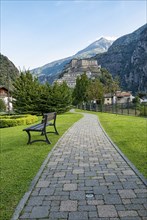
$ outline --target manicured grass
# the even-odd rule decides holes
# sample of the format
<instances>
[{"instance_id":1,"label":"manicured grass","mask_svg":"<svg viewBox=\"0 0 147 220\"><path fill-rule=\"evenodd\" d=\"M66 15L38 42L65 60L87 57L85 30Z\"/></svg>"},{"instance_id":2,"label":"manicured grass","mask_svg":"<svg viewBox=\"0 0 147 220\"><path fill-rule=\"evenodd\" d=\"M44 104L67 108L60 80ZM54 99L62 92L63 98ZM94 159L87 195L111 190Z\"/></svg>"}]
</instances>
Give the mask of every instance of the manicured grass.
<instances>
[{"instance_id":1,"label":"manicured grass","mask_svg":"<svg viewBox=\"0 0 147 220\"><path fill-rule=\"evenodd\" d=\"M1 211L0 218L2 220L6 220L10 219L13 213L15 208L19 201L27 190L30 185L31 180L35 177L41 165L56 142L71 125L83 116L80 114L65 113L57 116L57 124L56 122L57 129L60 135L49 134L49 138L52 143L53 144L49 145L43 142L34 143L31 145L27 145L27 133L22 131L26 126L20 126L8 128L0 129L1 143L0 141L1 149L1 153L0 157L1 163L1 198L0 213ZM40 138L40 134L38 132L34 132L33 136ZM50 130L53 128L49 127L47 128Z\"/></svg>"},{"instance_id":2,"label":"manicured grass","mask_svg":"<svg viewBox=\"0 0 147 220\"><path fill-rule=\"evenodd\" d=\"M92 113L98 115L101 124L109 136L125 155L136 167L147 179L147 118L131 116L118 115L114 114L104 113L96 113L87 111L89 112L87 113Z\"/></svg>"}]
</instances>

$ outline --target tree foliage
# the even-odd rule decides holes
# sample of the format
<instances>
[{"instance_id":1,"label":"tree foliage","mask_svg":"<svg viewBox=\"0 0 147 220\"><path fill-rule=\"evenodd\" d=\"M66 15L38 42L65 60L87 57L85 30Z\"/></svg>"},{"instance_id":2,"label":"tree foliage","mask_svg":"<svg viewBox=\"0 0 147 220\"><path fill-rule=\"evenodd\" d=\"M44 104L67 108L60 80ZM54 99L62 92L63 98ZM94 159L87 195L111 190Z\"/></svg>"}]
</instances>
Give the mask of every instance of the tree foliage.
<instances>
[{"instance_id":1,"label":"tree foliage","mask_svg":"<svg viewBox=\"0 0 147 220\"><path fill-rule=\"evenodd\" d=\"M56 83L52 86L47 83L43 85L39 84L38 80L32 76L32 75L29 71L25 71L20 73L20 77L15 81L14 86L13 97L14 99L13 104L14 110L20 113L33 113L31 114L39 113L44 114L42 113L55 111L58 112L65 112L69 107L71 103L71 94L70 90L65 82L64 83L60 85L61 84Z\"/></svg>"},{"instance_id":2,"label":"tree foliage","mask_svg":"<svg viewBox=\"0 0 147 220\"><path fill-rule=\"evenodd\" d=\"M36 78L33 78L29 71L25 71L20 73L20 77L17 78L14 84L13 98L14 98L13 102L13 106L16 111L20 113L32 113L34 112L36 108L36 104L35 104L38 98L38 90L39 84Z\"/></svg>"},{"instance_id":3,"label":"tree foliage","mask_svg":"<svg viewBox=\"0 0 147 220\"><path fill-rule=\"evenodd\" d=\"M89 84L88 88L87 89L87 98L89 101L94 100L102 100L104 93L104 89L102 84L99 79L94 80L96 81L91 81Z\"/></svg>"},{"instance_id":4,"label":"tree foliage","mask_svg":"<svg viewBox=\"0 0 147 220\"><path fill-rule=\"evenodd\" d=\"M75 104L79 104L83 102L83 101L86 102L87 100L87 89L89 84L89 80L85 72L84 74L83 74L79 77L77 77L76 81L76 85L73 92L73 103Z\"/></svg>"},{"instance_id":5,"label":"tree foliage","mask_svg":"<svg viewBox=\"0 0 147 220\"><path fill-rule=\"evenodd\" d=\"M114 80L111 74L104 68L101 68L101 72L100 81L103 85L105 94L106 93L113 93L118 90L119 90L119 80L117 76Z\"/></svg>"},{"instance_id":6,"label":"tree foliage","mask_svg":"<svg viewBox=\"0 0 147 220\"><path fill-rule=\"evenodd\" d=\"M98 78L92 79L88 79L86 73L82 74L81 76L77 78L76 83L76 85L73 92L73 104L77 105L78 104L82 104L80 103L85 102L95 100L103 100L104 94L107 93L113 93L119 89L119 82L118 78L114 79L113 79L112 75L106 70L107 69L101 68L101 74L96 77Z\"/></svg>"}]
</instances>

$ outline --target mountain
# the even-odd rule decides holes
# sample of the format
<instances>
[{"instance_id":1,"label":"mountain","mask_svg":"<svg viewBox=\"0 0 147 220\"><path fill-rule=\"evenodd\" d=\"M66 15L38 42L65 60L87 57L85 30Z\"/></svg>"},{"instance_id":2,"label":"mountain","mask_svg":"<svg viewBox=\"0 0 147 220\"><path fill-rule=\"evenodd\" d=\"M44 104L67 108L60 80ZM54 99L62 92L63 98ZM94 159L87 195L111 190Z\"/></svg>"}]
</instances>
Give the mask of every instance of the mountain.
<instances>
[{"instance_id":1,"label":"mountain","mask_svg":"<svg viewBox=\"0 0 147 220\"><path fill-rule=\"evenodd\" d=\"M103 53L107 51L110 46L111 46L113 42L112 40L108 40L102 37L103 38L101 38L98 40L94 42L84 49L75 54L75 58L79 58L79 59L92 57L96 54Z\"/></svg>"},{"instance_id":2,"label":"mountain","mask_svg":"<svg viewBox=\"0 0 147 220\"><path fill-rule=\"evenodd\" d=\"M108 51L102 54L98 54L94 57L98 62L98 64L102 66L101 67L105 68L114 76L119 76L122 88L129 91L132 91L134 94L138 92L147 92L147 24L144 25L132 33L130 34L125 35L119 38L109 47Z\"/></svg>"},{"instance_id":3,"label":"mountain","mask_svg":"<svg viewBox=\"0 0 147 220\"><path fill-rule=\"evenodd\" d=\"M112 40L108 40L104 38L100 38L100 39L89 45L89 46L70 57L65 58L60 60L55 61L38 68L31 70L32 74L37 76L38 77L40 82L45 83L43 82L47 81L51 83L56 79L58 79L59 76L63 70L66 64L70 63L70 61L74 58L89 58L96 55L98 53L102 53L107 51L110 46L113 42Z\"/></svg>"},{"instance_id":4,"label":"mountain","mask_svg":"<svg viewBox=\"0 0 147 220\"><path fill-rule=\"evenodd\" d=\"M9 88L12 89L13 86L12 85L14 80L19 76L19 72L18 70L12 62L5 56L1 54L0 55L0 69L1 67L0 76L0 85L2 85L8 87L8 83L9 84Z\"/></svg>"}]
</instances>

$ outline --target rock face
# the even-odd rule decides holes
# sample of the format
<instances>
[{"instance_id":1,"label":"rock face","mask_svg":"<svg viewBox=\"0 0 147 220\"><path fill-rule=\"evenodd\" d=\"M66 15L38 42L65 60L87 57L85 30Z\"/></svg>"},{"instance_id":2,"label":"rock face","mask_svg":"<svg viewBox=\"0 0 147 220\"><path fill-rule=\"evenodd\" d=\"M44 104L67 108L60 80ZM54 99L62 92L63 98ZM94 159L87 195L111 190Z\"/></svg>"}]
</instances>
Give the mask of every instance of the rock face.
<instances>
[{"instance_id":1,"label":"rock face","mask_svg":"<svg viewBox=\"0 0 147 220\"><path fill-rule=\"evenodd\" d=\"M13 86L12 87L13 82L19 74L19 72L17 68L15 66L7 57L2 55L1 53L0 56L0 69L1 67L0 76L0 85L2 85L6 87L10 86L9 87L11 90Z\"/></svg>"},{"instance_id":2,"label":"rock face","mask_svg":"<svg viewBox=\"0 0 147 220\"><path fill-rule=\"evenodd\" d=\"M107 69L113 76L119 76L121 84L121 86L123 89L132 91L134 94L140 92L147 92L147 25L145 25L140 28L134 32L132 33L119 38L110 47L106 53L96 55L94 58L97 59L98 63L103 67Z\"/></svg>"},{"instance_id":3,"label":"rock face","mask_svg":"<svg viewBox=\"0 0 147 220\"><path fill-rule=\"evenodd\" d=\"M96 55L98 53L102 53L107 51L110 46L113 42L112 40L108 40L104 38L100 38L100 39L94 42L87 47L80 51L74 55L70 57L52 62L41 67L31 70L32 74L37 76L38 77L40 82L43 83L46 81L50 82L51 84L56 78L57 80L59 76L62 72L66 64L67 65L72 59L76 58L80 59L89 58Z\"/></svg>"}]
</instances>

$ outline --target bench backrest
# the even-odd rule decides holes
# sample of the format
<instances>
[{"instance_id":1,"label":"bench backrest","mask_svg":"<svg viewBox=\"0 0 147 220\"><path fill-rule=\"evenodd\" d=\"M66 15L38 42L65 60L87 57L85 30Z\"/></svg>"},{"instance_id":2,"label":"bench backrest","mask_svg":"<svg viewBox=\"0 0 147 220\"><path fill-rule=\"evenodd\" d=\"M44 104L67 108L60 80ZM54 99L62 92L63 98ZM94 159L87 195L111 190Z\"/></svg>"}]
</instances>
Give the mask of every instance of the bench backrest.
<instances>
[{"instance_id":1,"label":"bench backrest","mask_svg":"<svg viewBox=\"0 0 147 220\"><path fill-rule=\"evenodd\" d=\"M49 121L54 120L53 124L55 124L56 118L56 112L53 112L49 113L44 113L43 115L42 122L44 125L45 127L48 122Z\"/></svg>"}]
</instances>

